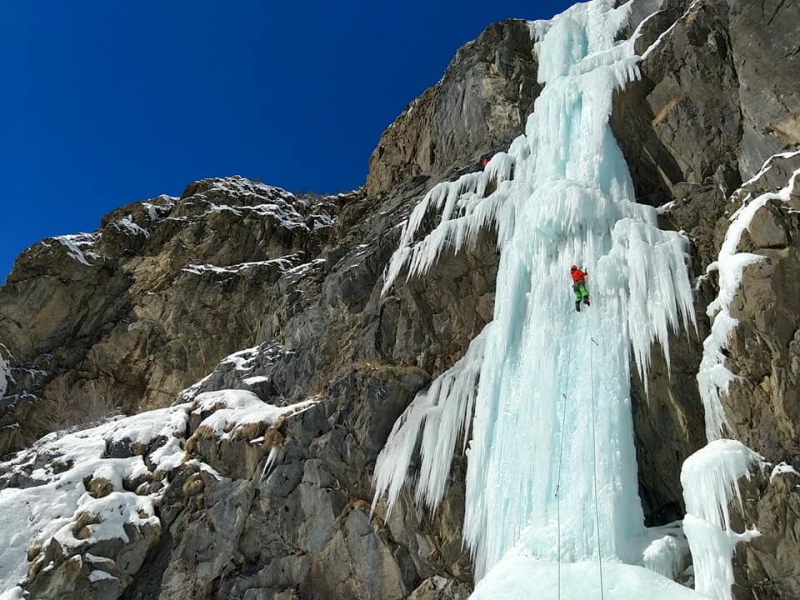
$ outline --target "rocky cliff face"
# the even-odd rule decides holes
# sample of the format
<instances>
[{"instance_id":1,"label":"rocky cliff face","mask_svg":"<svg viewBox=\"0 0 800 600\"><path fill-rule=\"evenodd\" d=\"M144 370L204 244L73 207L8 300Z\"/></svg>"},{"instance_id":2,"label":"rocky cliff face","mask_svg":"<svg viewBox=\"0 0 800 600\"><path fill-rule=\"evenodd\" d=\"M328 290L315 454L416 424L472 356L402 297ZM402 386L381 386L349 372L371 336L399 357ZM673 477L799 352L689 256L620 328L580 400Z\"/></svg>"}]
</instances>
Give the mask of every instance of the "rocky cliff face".
<instances>
[{"instance_id":1,"label":"rocky cliff face","mask_svg":"<svg viewBox=\"0 0 800 600\"><path fill-rule=\"evenodd\" d=\"M470 561L461 548L464 458L458 456L445 501L433 519L419 512L408 492L389 516L381 503L370 512L372 469L389 431L417 391L461 357L472 339L492 317L497 256L490 231L473 250L443 257L424 280L411 279L381 297L382 273L398 243L399 227L419 198L438 181L476 168L480 158L505 146L519 133L538 93L536 54L527 22L496 23L458 53L440 82L412 103L384 134L372 156L366 188L337 196L303 197L240 178L210 179L191 184L179 198L162 197L122 207L106 216L97 232L45 240L22 253L0 295L0 357L8 363L0 408L0 455L20 450L40 431L30 423L39 406L64 383L81 389L98 382L116 389L124 413L178 404L186 414L184 427L140 439L100 432L95 470L75 480L94 498L151 498L153 513L124 521L125 538L95 541L89 509L65 516L79 544L58 539L32 548L25 586L37 598L95 597L100 598L467 598L472 584ZM659 13L641 25L642 79L616 95L612 122L642 201L661 207L662 226L684 231L691 243L699 330L674 341L671 374L655 347L649 399L633 374L641 494L649 523L661 525L684 515L679 474L682 460L705 443L704 415L696 378L712 321L703 315L718 293L717 271L707 269L719 256L732 216L745 200L786 186L800 167L800 156L778 157L761 173L768 157L800 146L800 95L792 79L800 67L793 25L800 21L797 3L667 0ZM723 399L731 434L776 464L800 465L799 335L797 182L791 202L771 201L757 212L736 250L764 257L747 269L730 311L739 322L727 349L727 366L738 378ZM800 598L799 477L787 467L754 481L747 491L741 519L758 525L763 537L740 549L736 557L738 598ZM0 466L0 489L42 490L76 468L67 450L41 443ZM257 423L231 417L231 404L207 401L209 392L236 389L277 407L308 401L305 412ZM114 461L135 461L139 478L103 475ZM163 462L166 447L186 454L180 461Z\"/></svg>"}]
</instances>

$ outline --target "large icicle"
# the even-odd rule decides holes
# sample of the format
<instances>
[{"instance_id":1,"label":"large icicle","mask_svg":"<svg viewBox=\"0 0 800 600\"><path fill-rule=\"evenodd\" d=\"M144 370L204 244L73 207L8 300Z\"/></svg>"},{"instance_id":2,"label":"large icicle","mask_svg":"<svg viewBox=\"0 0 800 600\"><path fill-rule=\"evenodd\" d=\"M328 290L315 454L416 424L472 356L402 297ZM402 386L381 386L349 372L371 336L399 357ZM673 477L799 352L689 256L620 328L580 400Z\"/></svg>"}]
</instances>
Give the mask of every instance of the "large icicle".
<instances>
[{"instance_id":1,"label":"large icicle","mask_svg":"<svg viewBox=\"0 0 800 600\"><path fill-rule=\"evenodd\" d=\"M435 512L445 492L445 486L459 435L465 449L467 438L466 430L472 418L479 368L483 359L484 343L490 324L472 342L465 356L450 369L436 379L429 389L419 394L395 424L385 447L379 456L376 465L375 496L373 502L373 511L381 496L388 492L388 510L392 509L406 480L408 468L417 443L418 433L422 431L421 450L422 463L414 500Z\"/></svg>"},{"instance_id":2,"label":"large icicle","mask_svg":"<svg viewBox=\"0 0 800 600\"><path fill-rule=\"evenodd\" d=\"M476 598L556 598L560 561L569 576L560 581L561 598L583 598L598 587L597 553L610 565L605 598L687 598L695 595L664 577L635 565L648 565L667 574L684 545L665 532L660 542L645 530L639 497L630 400L630 352L646 382L651 343L658 340L668 355L668 332L693 323L692 292L686 266L685 241L678 233L657 230L655 210L633 203L634 192L627 166L608 125L613 93L639 74L632 41L617 42L617 33L627 22L631 3L615 8L613 0L597 0L575 6L551 21L531 24L540 58L540 80L545 86L526 125L526 131L496 160L498 188L487 196L487 172L472 174L433 189L410 217L386 275L387 291L406 266L409 277L424 274L444 249L468 247L482 227L495 225L501 252L493 324L486 329L469 451L464 536L475 560ZM437 406L450 395L449 372L416 400L393 432L376 469L377 491L388 493L390 507L396 500L416 446L424 407ZM436 454L426 453L424 437L432 429L429 421L423 434L422 474L415 497L434 508L443 492L449 461L440 445ZM592 305L576 315L568 269L573 262L587 269ZM441 223L421 241L414 241L425 216L432 210L441 211ZM448 432L458 430L463 412L440 410L437 426Z\"/></svg>"},{"instance_id":3,"label":"large icicle","mask_svg":"<svg viewBox=\"0 0 800 600\"><path fill-rule=\"evenodd\" d=\"M747 541L759 535L755 529L737 533L731 529L729 506L735 497L741 508L741 498L737 481L742 478L750 478L751 469L763 464L762 458L739 442L732 440L717 440L690 456L684 463L681 476L687 513L684 520L684 529L690 546L694 564L696 591L716 600L733 600L731 589L734 579L731 561L735 547L740 542Z\"/></svg>"}]
</instances>

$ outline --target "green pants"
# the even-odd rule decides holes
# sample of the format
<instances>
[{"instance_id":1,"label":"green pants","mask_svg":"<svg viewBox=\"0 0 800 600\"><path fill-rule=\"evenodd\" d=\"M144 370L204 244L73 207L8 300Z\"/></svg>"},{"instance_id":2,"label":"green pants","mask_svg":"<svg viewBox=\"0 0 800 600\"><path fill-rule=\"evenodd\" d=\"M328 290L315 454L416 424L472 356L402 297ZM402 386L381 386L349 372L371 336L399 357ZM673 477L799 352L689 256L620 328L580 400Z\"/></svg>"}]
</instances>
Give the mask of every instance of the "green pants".
<instances>
[{"instance_id":1,"label":"green pants","mask_svg":"<svg viewBox=\"0 0 800 600\"><path fill-rule=\"evenodd\" d=\"M583 298L588 298L589 294L585 286L585 282L578 282L573 285L573 290L575 294L576 302L580 302Z\"/></svg>"}]
</instances>

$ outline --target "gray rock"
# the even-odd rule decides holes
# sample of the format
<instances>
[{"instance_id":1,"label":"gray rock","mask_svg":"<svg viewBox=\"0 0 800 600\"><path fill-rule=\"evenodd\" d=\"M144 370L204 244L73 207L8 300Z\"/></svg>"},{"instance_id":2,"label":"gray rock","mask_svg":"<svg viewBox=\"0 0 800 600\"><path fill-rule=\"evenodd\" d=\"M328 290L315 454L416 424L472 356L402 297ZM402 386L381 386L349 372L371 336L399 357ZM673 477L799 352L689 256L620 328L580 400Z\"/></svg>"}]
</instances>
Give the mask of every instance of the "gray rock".
<instances>
[{"instance_id":1,"label":"gray rock","mask_svg":"<svg viewBox=\"0 0 800 600\"><path fill-rule=\"evenodd\" d=\"M471 593L470 589L462 583L439 576L433 576L422 583L410 596L410 600L467 600Z\"/></svg>"},{"instance_id":2,"label":"gray rock","mask_svg":"<svg viewBox=\"0 0 800 600\"><path fill-rule=\"evenodd\" d=\"M441 177L450 174L454 168L479 164L482 157L488 155L521 133L526 119L541 88L537 80L538 67L527 22L518 20L507 20L490 26L475 40L460 49L440 82L411 103L385 132L370 159L370 168L366 186L368 195L389 191L400 183L417 176Z\"/></svg>"}]
</instances>

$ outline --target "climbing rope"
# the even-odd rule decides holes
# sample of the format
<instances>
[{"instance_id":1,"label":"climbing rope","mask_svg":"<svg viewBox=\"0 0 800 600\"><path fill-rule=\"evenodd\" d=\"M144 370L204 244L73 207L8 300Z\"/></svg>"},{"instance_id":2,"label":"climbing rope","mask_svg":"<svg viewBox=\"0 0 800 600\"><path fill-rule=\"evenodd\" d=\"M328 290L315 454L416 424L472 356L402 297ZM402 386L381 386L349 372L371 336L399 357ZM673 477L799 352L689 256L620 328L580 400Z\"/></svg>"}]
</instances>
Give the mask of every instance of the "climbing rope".
<instances>
[{"instance_id":1,"label":"climbing rope","mask_svg":"<svg viewBox=\"0 0 800 600\"><path fill-rule=\"evenodd\" d=\"M567 371L567 381L563 398L563 409L561 419L561 428L559 458L555 496L557 500L557 599L561 600L561 567L560 488L563 459L565 422L570 380L571 354L574 336L570 335L568 346ZM604 585L600 531L599 500L597 485L597 457L596 428L596 415L593 368L594 364L594 347L590 345L590 376L591 384L593 463L594 473L594 492L596 519L596 526L601 600L604 600ZM591 326L591 320L587 325L590 339L594 346L600 346L594 338Z\"/></svg>"},{"instance_id":2,"label":"climbing rope","mask_svg":"<svg viewBox=\"0 0 800 600\"><path fill-rule=\"evenodd\" d=\"M604 600L604 589L600 529L599 506L597 484L597 461L596 426L595 403L594 384L593 367L594 363L593 354L594 348L590 345L590 365L591 387L592 417L593 467L594 465L594 489L596 516L596 524L598 555L599 572L600 582L600 592L601 600ZM594 338L591 327L591 320L588 325L591 341L596 345L598 345Z\"/></svg>"},{"instance_id":3,"label":"climbing rope","mask_svg":"<svg viewBox=\"0 0 800 600\"><path fill-rule=\"evenodd\" d=\"M560 444L559 461L557 475L557 483L555 493L557 501L557 553L558 558L557 563L557 579L558 599L560 600L561 596L561 548L560 543L561 539L560 530L560 496L559 494L563 461L564 437L566 412L570 378L571 353L573 337L570 334L568 346L567 375L566 392L562 394L563 400L563 406L560 435Z\"/></svg>"}]
</instances>

